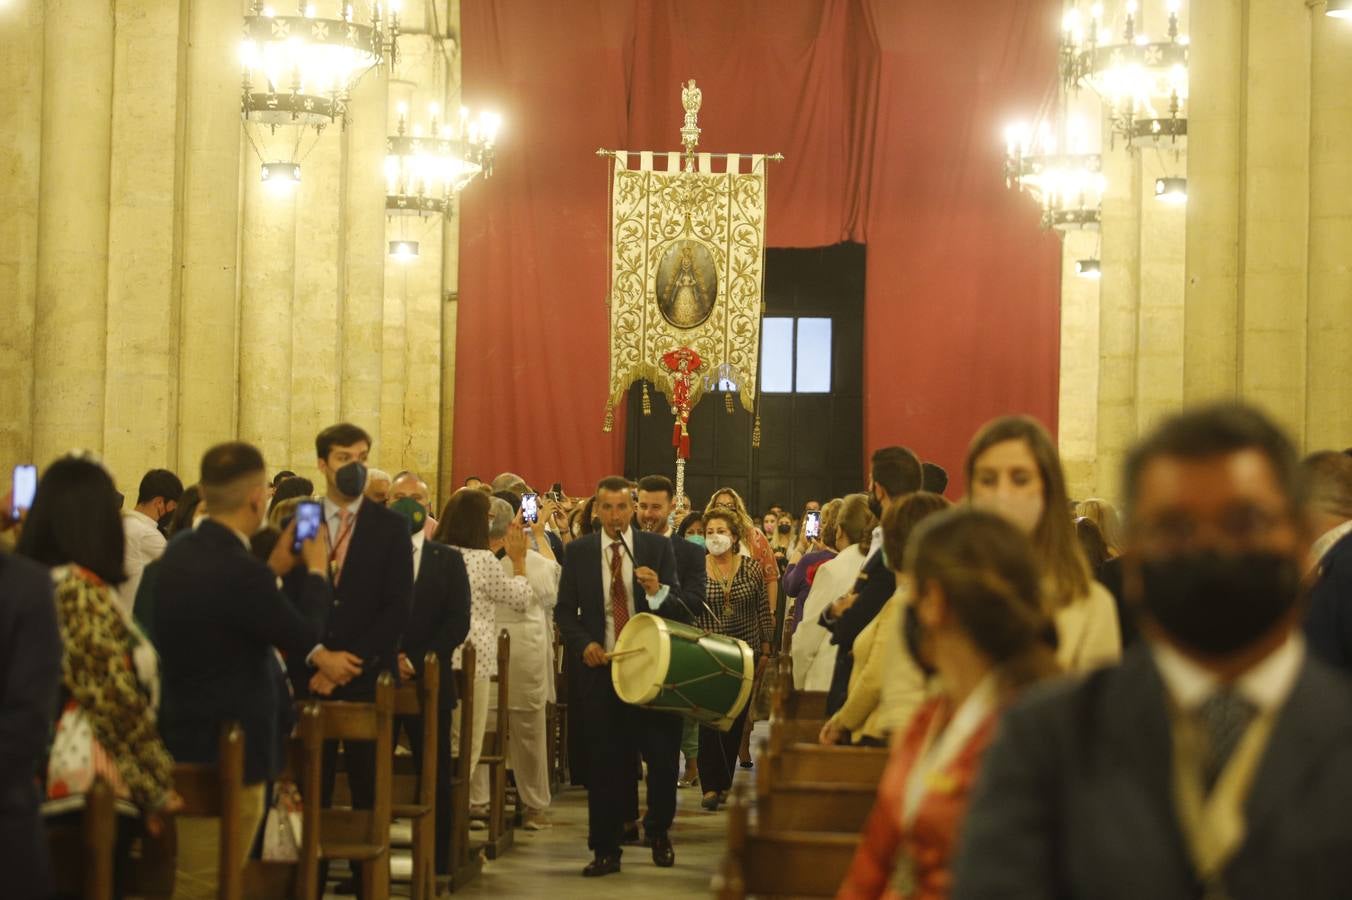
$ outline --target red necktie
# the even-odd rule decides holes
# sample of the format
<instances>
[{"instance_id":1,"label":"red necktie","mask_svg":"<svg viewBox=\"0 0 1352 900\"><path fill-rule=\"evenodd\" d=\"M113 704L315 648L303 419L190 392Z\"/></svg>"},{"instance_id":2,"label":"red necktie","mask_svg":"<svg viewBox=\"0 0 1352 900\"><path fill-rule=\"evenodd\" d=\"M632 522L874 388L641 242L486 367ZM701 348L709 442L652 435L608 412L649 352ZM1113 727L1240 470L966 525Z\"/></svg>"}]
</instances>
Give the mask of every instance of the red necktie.
<instances>
[{"instance_id":1,"label":"red necktie","mask_svg":"<svg viewBox=\"0 0 1352 900\"><path fill-rule=\"evenodd\" d=\"M617 640L622 630L629 618L628 605L628 596L623 573L623 561L622 552L619 542L611 543L611 559L610 563L611 577L611 600L614 628L614 635Z\"/></svg>"}]
</instances>

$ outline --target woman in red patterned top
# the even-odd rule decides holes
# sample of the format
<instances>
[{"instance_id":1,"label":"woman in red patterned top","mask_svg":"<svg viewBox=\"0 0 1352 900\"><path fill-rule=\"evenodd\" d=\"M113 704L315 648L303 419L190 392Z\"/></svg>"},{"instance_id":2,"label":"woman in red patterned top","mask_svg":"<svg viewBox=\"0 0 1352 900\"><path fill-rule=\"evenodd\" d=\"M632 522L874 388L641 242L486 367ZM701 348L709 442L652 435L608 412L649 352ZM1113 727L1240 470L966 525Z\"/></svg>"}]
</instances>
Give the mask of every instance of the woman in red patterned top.
<instances>
[{"instance_id":1,"label":"woman in red patterned top","mask_svg":"<svg viewBox=\"0 0 1352 900\"><path fill-rule=\"evenodd\" d=\"M860 846L837 897L936 900L949 896L952 863L968 799L1001 712L1026 685L1057 672L1054 654L1055 631L1040 605L1040 582L1031 544L1021 532L993 514L963 508L933 516L919 527L908 546L904 577L912 579L914 599L904 611L903 635L909 652L927 673L940 675L941 693L921 707L900 740L896 741Z\"/></svg>"}]
</instances>

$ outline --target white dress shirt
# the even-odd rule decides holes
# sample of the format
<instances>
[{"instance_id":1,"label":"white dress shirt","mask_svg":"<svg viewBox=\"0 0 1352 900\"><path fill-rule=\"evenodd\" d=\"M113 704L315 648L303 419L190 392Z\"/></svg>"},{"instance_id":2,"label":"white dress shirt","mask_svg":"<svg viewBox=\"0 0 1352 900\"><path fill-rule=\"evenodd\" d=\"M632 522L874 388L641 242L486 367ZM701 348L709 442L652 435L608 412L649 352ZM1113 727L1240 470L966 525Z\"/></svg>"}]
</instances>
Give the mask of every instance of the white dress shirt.
<instances>
[{"instance_id":1,"label":"white dress shirt","mask_svg":"<svg viewBox=\"0 0 1352 900\"><path fill-rule=\"evenodd\" d=\"M323 501L324 512L329 531L329 542L331 550L337 546L341 533L341 517L340 513L341 507L326 496ZM359 497L345 507L353 516L351 528L354 535L355 533L356 521L355 517L360 508L363 498ZM352 535L348 535L349 548Z\"/></svg>"},{"instance_id":2,"label":"white dress shirt","mask_svg":"<svg viewBox=\"0 0 1352 900\"><path fill-rule=\"evenodd\" d=\"M1234 686L1243 697L1255 706L1259 713L1272 713L1285 702L1294 688L1304 661L1306 652L1304 640L1299 633L1294 633L1284 644L1238 678ZM1156 664L1167 690L1182 711L1190 713L1198 709L1222 684L1215 674L1194 662L1172 647L1162 642L1154 642L1151 647Z\"/></svg>"},{"instance_id":3,"label":"white dress shirt","mask_svg":"<svg viewBox=\"0 0 1352 900\"><path fill-rule=\"evenodd\" d=\"M426 536L422 529L420 529L412 535L413 569L413 575L414 581L416 584L420 569L422 552L426 541Z\"/></svg>"},{"instance_id":4,"label":"white dress shirt","mask_svg":"<svg viewBox=\"0 0 1352 900\"><path fill-rule=\"evenodd\" d=\"M134 509L123 514L124 544L124 566L127 579L118 589L118 597L125 611L130 613L134 606L135 598L145 567L163 554L167 542L159 530L157 522L138 510Z\"/></svg>"}]
</instances>

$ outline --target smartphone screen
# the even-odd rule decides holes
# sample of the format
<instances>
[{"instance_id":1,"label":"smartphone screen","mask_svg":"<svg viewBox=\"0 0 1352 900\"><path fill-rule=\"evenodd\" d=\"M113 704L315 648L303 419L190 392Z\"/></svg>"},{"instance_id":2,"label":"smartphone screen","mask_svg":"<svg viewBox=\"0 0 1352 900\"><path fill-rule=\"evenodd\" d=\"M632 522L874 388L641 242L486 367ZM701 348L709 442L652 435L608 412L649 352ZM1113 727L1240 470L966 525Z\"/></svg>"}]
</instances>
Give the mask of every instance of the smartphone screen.
<instances>
[{"instance_id":1,"label":"smartphone screen","mask_svg":"<svg viewBox=\"0 0 1352 900\"><path fill-rule=\"evenodd\" d=\"M300 503L297 507L295 519L296 525L293 552L299 553L304 542L313 539L318 536L323 517L322 504L318 502L309 501Z\"/></svg>"},{"instance_id":2,"label":"smartphone screen","mask_svg":"<svg viewBox=\"0 0 1352 900\"><path fill-rule=\"evenodd\" d=\"M12 488L12 504L9 512L11 520L18 521L22 513L31 508L35 496L37 485L37 470L35 465L19 465L14 468Z\"/></svg>"},{"instance_id":3,"label":"smartphone screen","mask_svg":"<svg viewBox=\"0 0 1352 900\"><path fill-rule=\"evenodd\" d=\"M523 522L526 524L535 524L538 520L539 516L538 501L538 495L533 493L528 493L523 496L521 510Z\"/></svg>"},{"instance_id":4,"label":"smartphone screen","mask_svg":"<svg viewBox=\"0 0 1352 900\"><path fill-rule=\"evenodd\" d=\"M820 511L809 511L806 515L804 523L804 537L810 540L814 540L818 538L820 534Z\"/></svg>"}]
</instances>

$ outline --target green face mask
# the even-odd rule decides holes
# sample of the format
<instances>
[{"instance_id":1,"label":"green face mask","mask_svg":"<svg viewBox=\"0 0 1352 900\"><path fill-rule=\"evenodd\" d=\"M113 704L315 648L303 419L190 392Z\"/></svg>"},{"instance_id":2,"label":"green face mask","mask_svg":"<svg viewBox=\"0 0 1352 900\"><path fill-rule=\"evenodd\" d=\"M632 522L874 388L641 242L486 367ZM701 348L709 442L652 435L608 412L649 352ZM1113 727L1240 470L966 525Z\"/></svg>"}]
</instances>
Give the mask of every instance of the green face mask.
<instances>
[{"instance_id":1,"label":"green face mask","mask_svg":"<svg viewBox=\"0 0 1352 900\"><path fill-rule=\"evenodd\" d=\"M398 500L390 505L390 509L398 513L408 521L410 535L416 534L423 529L427 518L427 513L425 507L415 499L411 497L406 497Z\"/></svg>"},{"instance_id":2,"label":"green face mask","mask_svg":"<svg viewBox=\"0 0 1352 900\"><path fill-rule=\"evenodd\" d=\"M704 535L694 534L692 535L687 535L685 539L690 542L702 548L706 547Z\"/></svg>"}]
</instances>

